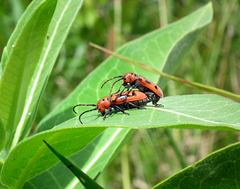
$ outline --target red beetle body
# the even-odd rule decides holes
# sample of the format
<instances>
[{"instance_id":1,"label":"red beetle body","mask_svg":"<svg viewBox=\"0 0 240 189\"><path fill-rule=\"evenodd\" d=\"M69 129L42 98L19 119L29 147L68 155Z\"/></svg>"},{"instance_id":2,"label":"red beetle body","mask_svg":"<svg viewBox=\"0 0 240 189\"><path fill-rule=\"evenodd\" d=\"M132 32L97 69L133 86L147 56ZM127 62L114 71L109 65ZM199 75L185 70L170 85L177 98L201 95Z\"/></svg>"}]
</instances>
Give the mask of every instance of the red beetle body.
<instances>
[{"instance_id":1,"label":"red beetle body","mask_svg":"<svg viewBox=\"0 0 240 189\"><path fill-rule=\"evenodd\" d=\"M123 86L127 89L127 91L138 88L141 92L143 92L151 99L152 103L156 106L163 106L157 103L160 99L164 97L163 93L160 87L143 77L131 72L129 72L122 76L117 76L107 80L108 81L105 81L101 87L101 88L109 81L116 78L121 78L114 82L111 88L110 93L111 94L112 89L115 84L116 83L121 80L123 80L123 84L122 84L117 92L118 93L121 89L122 85ZM122 95L122 92L121 93Z\"/></svg>"},{"instance_id":2,"label":"red beetle body","mask_svg":"<svg viewBox=\"0 0 240 189\"><path fill-rule=\"evenodd\" d=\"M130 115L123 110L126 109L133 108L144 109L139 106L145 105L149 102L151 101L146 94L143 93L139 91L131 91L129 92L123 92L122 94L118 93L113 94L111 97L111 100L109 97L105 97L99 100L97 104L80 104L76 105L73 107L73 111L77 114L75 110L76 107L79 106L95 106L95 108L86 111L81 114L80 113L79 119L80 123L82 123L81 118L82 115L86 113L94 110L98 110L104 117L103 120L105 120L107 115L114 109L117 111L120 111L125 114Z\"/></svg>"},{"instance_id":3,"label":"red beetle body","mask_svg":"<svg viewBox=\"0 0 240 189\"><path fill-rule=\"evenodd\" d=\"M118 105L120 105L126 103L142 103L142 101L146 102L146 103L150 102L150 100L147 96L147 95L139 91L131 91L130 93L128 92L124 92L120 94L121 93L116 93L111 96L111 100L113 104ZM141 105L145 105L143 104L145 103L141 104Z\"/></svg>"}]
</instances>

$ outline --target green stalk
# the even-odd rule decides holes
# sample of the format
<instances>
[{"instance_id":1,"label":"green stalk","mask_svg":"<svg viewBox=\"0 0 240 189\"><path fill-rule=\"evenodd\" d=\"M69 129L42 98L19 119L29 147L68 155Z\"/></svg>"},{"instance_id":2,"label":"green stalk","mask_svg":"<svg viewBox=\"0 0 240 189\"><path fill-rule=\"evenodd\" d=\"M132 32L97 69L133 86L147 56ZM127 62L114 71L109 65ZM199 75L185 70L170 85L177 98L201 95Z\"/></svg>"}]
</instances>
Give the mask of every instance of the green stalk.
<instances>
[{"instance_id":1,"label":"green stalk","mask_svg":"<svg viewBox=\"0 0 240 189\"><path fill-rule=\"evenodd\" d=\"M172 133L174 130L167 128L165 128L165 132L169 140L169 142L172 147L174 151L177 156L182 168L184 168L188 166L188 163L185 157L182 153L178 145L178 144L174 138ZM160 25L161 27L165 27L168 23L167 13L167 9L166 0L159 0L159 4L160 20Z\"/></svg>"},{"instance_id":2,"label":"green stalk","mask_svg":"<svg viewBox=\"0 0 240 189\"><path fill-rule=\"evenodd\" d=\"M114 56L120 59L135 65L149 71L157 74L161 76L177 82L185 84L189 86L204 90L210 92L227 97L228 97L235 100L240 101L240 95L235 94L228 91L209 86L195 82L193 82L177 77L173 76L163 72L161 72L153 68L142 63L128 58L115 53L107 49L95 44L91 43L90 42L90 46L94 47L104 52Z\"/></svg>"},{"instance_id":3,"label":"green stalk","mask_svg":"<svg viewBox=\"0 0 240 189\"><path fill-rule=\"evenodd\" d=\"M121 43L121 31L122 27L121 23L122 23L121 17L122 11L122 1L120 0L114 0L114 39L115 37L114 42L114 49L118 48Z\"/></svg>"},{"instance_id":4,"label":"green stalk","mask_svg":"<svg viewBox=\"0 0 240 189\"><path fill-rule=\"evenodd\" d=\"M122 177L123 189L131 189L130 174L129 166L128 151L128 147L125 145L122 150L121 153L121 161L122 173Z\"/></svg>"},{"instance_id":5,"label":"green stalk","mask_svg":"<svg viewBox=\"0 0 240 189\"><path fill-rule=\"evenodd\" d=\"M168 23L167 12L167 7L166 3L167 4L166 0L158 0L159 10L160 21L160 25L161 27L165 27Z\"/></svg>"},{"instance_id":6,"label":"green stalk","mask_svg":"<svg viewBox=\"0 0 240 189\"><path fill-rule=\"evenodd\" d=\"M170 129L165 129L165 131L168 137L169 141L175 152L178 158L182 168L184 168L188 166L188 163L186 159L179 148L179 147L174 138L173 139L172 130Z\"/></svg>"}]
</instances>

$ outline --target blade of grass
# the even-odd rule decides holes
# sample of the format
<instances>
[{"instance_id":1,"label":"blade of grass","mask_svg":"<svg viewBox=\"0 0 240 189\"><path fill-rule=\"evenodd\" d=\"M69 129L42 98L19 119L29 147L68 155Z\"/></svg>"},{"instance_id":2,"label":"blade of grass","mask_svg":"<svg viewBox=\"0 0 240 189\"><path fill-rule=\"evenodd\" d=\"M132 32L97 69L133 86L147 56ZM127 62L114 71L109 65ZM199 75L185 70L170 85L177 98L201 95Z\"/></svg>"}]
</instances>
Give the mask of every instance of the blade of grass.
<instances>
[{"instance_id":1,"label":"blade of grass","mask_svg":"<svg viewBox=\"0 0 240 189\"><path fill-rule=\"evenodd\" d=\"M177 82L185 84L193 87L217 94L234 99L235 100L240 101L240 95L235 94L228 91L209 86L195 82L193 82L177 77L173 76L163 72L158 71L158 70L147 65L129 58L123 56L115 53L105 48L93 43L90 43L91 46L100 50L106 53L116 57L127 62L135 65L149 71L153 73L155 73L161 76Z\"/></svg>"},{"instance_id":2,"label":"blade of grass","mask_svg":"<svg viewBox=\"0 0 240 189\"><path fill-rule=\"evenodd\" d=\"M87 175L82 171L75 165L73 163L63 156L58 152L50 145L44 140L43 141L47 146L58 158L66 167L70 169L70 170L79 180L87 189L101 189L103 188L99 185Z\"/></svg>"}]
</instances>

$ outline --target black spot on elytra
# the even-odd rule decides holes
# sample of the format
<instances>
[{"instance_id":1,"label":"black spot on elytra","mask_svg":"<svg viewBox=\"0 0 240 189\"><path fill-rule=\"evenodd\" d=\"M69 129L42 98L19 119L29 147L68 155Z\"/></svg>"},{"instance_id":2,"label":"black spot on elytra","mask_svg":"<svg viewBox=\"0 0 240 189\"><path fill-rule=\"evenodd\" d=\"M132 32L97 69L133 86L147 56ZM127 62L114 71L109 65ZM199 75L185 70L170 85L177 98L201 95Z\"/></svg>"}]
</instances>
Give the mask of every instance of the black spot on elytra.
<instances>
[{"instance_id":1,"label":"black spot on elytra","mask_svg":"<svg viewBox=\"0 0 240 189\"><path fill-rule=\"evenodd\" d=\"M155 89L159 90L158 89L158 86L155 85Z\"/></svg>"},{"instance_id":2,"label":"black spot on elytra","mask_svg":"<svg viewBox=\"0 0 240 189\"><path fill-rule=\"evenodd\" d=\"M141 81L143 80L141 78L137 78Z\"/></svg>"},{"instance_id":3,"label":"black spot on elytra","mask_svg":"<svg viewBox=\"0 0 240 189\"><path fill-rule=\"evenodd\" d=\"M151 84L151 82L147 80L145 80L146 83Z\"/></svg>"}]
</instances>

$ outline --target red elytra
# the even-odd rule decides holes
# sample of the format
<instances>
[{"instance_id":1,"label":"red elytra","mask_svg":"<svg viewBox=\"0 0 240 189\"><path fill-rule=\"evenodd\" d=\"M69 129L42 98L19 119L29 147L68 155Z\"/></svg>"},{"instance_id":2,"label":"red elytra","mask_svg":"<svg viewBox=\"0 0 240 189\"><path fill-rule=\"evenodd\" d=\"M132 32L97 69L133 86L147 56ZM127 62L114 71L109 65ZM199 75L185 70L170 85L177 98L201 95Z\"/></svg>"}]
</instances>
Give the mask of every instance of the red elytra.
<instances>
[{"instance_id":1,"label":"red elytra","mask_svg":"<svg viewBox=\"0 0 240 189\"><path fill-rule=\"evenodd\" d=\"M150 101L145 93L138 91L132 91L129 93L130 92L116 93L111 96L111 100L113 104L118 105L123 104L128 102L129 104L129 102L133 103L137 102L136 103L143 101L147 101L150 102Z\"/></svg>"},{"instance_id":2,"label":"red elytra","mask_svg":"<svg viewBox=\"0 0 240 189\"><path fill-rule=\"evenodd\" d=\"M162 106L161 104L157 104L157 103L160 99L164 97L163 93L160 87L143 77L131 72L129 72L122 76L117 76L109 79L102 84L101 88L109 81L113 79L120 78L113 83L110 92L110 97L111 95L112 89L115 84L121 80L123 80L123 84L120 87L116 93L120 92L122 86L124 86L124 88L122 92L120 94L126 89L128 90L126 91L131 91L133 89L140 89L138 90L144 93L151 99L152 103L156 106Z\"/></svg>"},{"instance_id":3,"label":"red elytra","mask_svg":"<svg viewBox=\"0 0 240 189\"><path fill-rule=\"evenodd\" d=\"M109 97L105 97L99 100L97 104L79 104L74 106L73 109L74 113L78 114L77 113L75 110L76 107L81 106L95 106L95 108L85 111L84 112L80 114L79 119L80 123L83 124L81 120L81 116L86 113L92 111L97 110L104 116L103 119L104 121L106 118L106 116L110 114L113 108L114 109L117 111L120 111L125 114L130 115L124 111L125 109L136 108L141 109L145 109L140 107L140 106L145 105L149 102L151 101L146 94L139 91L132 91L128 92L123 92L121 95L120 93L116 93L111 96L111 100Z\"/></svg>"}]
</instances>

